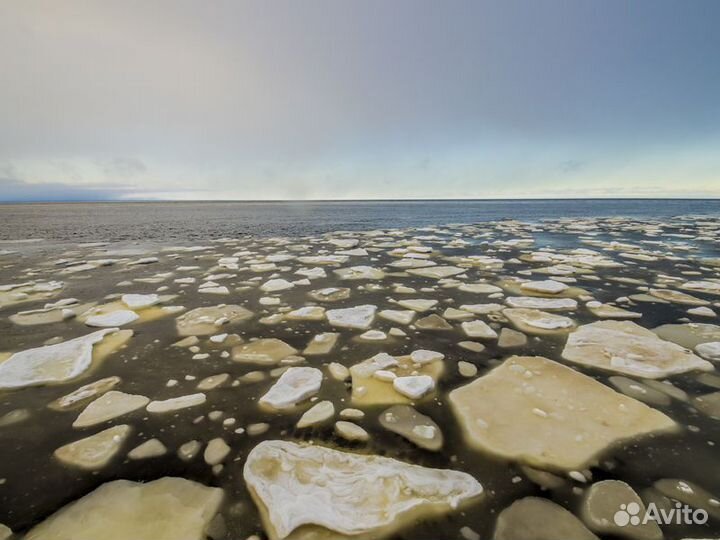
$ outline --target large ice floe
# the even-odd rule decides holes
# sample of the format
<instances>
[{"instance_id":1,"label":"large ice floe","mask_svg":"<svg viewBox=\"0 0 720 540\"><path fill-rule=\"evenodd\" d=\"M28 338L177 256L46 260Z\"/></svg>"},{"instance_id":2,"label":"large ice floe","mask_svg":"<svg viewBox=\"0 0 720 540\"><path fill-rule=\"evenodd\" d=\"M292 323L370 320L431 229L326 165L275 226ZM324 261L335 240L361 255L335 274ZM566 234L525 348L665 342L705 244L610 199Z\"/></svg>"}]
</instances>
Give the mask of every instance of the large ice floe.
<instances>
[{"instance_id":1,"label":"large ice floe","mask_svg":"<svg viewBox=\"0 0 720 540\"><path fill-rule=\"evenodd\" d=\"M599 382L568 367L543 357L513 356L484 376L450 393L449 400L470 445L498 456L542 468L577 470L592 464L601 453L617 443L652 433L674 430L677 426L672 419L640 402L618 393Z\"/></svg>"},{"instance_id":2,"label":"large ice floe","mask_svg":"<svg viewBox=\"0 0 720 540\"><path fill-rule=\"evenodd\" d=\"M291 538L311 538L315 529L321 537L371 539L385 537L417 518L443 514L458 508L460 504L481 494L483 490L479 482L466 473L450 470L426 468L389 458L348 453L317 445L303 445L288 441L270 440L258 444L248 455L243 474L247 486L260 511L266 531L272 540Z\"/></svg>"},{"instance_id":3,"label":"large ice floe","mask_svg":"<svg viewBox=\"0 0 720 540\"><path fill-rule=\"evenodd\" d=\"M59 343L19 352L12 355L6 360L0 364L0 389L9 389L48 384L56 384L70 381L79 377L91 367L94 356L98 361L107 354L121 345L133 334L129 331L119 332L117 328L109 328ZM104 349L94 351L104 340L108 341Z\"/></svg>"},{"instance_id":4,"label":"large ice floe","mask_svg":"<svg viewBox=\"0 0 720 540\"><path fill-rule=\"evenodd\" d=\"M138 483L126 480L116 480L102 485L93 492L63 508L35 527L25 536L26 540L205 540L207 527L220 508L223 498L223 492L220 488L208 487L183 478L167 477L145 483Z\"/></svg>"},{"instance_id":5,"label":"large ice floe","mask_svg":"<svg viewBox=\"0 0 720 540\"><path fill-rule=\"evenodd\" d=\"M576 363L609 371L648 378L662 378L680 373L696 370L708 371L714 369L711 363L700 358L691 351L671 342L661 339L654 333L630 321L600 321L579 327L576 331L569 335L566 345L562 353L563 358Z\"/></svg>"}]
</instances>

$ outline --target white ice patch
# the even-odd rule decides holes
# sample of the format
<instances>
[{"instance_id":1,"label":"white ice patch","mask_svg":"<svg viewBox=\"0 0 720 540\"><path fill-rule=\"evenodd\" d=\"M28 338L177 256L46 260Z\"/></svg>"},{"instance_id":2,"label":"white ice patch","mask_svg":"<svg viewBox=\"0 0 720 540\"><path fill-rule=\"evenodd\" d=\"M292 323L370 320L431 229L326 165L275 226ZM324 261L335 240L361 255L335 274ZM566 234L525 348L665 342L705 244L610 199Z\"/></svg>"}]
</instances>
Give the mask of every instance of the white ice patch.
<instances>
[{"instance_id":1,"label":"white ice patch","mask_svg":"<svg viewBox=\"0 0 720 540\"><path fill-rule=\"evenodd\" d=\"M268 405L276 409L283 409L292 407L317 393L320 388L322 380L322 373L319 369L308 367L291 367L284 372L278 380L265 395L260 398L260 403Z\"/></svg>"},{"instance_id":2,"label":"white ice patch","mask_svg":"<svg viewBox=\"0 0 720 540\"><path fill-rule=\"evenodd\" d=\"M433 469L405 463L391 458L361 455L334 450L317 445L304 446L291 442L274 440L261 442L248 454L243 473L245 481L257 502L264 507L273 530L271 537L283 538L304 525L316 525L342 535L369 535L381 528L391 526L406 512L426 506L449 511L455 508L463 501L482 493L482 486L471 476L465 473L446 469ZM298 476L299 469L308 473Z\"/></svg>"},{"instance_id":3,"label":"white ice patch","mask_svg":"<svg viewBox=\"0 0 720 540\"><path fill-rule=\"evenodd\" d=\"M340 309L328 310L326 316L330 324L334 326L361 329L368 329L374 319L377 307L373 305L363 305L353 307Z\"/></svg>"},{"instance_id":4,"label":"white ice patch","mask_svg":"<svg viewBox=\"0 0 720 540\"><path fill-rule=\"evenodd\" d=\"M111 327L119 327L130 323L138 319L139 315L133 311L127 310L118 310L103 314L90 316L85 321L85 325L93 327L100 327L104 328Z\"/></svg>"},{"instance_id":5,"label":"white ice patch","mask_svg":"<svg viewBox=\"0 0 720 540\"><path fill-rule=\"evenodd\" d=\"M393 388L398 392L411 399L417 399L423 396L429 392L434 388L434 382L433 378L427 375L418 375L416 376L406 376L393 379Z\"/></svg>"},{"instance_id":6,"label":"white ice patch","mask_svg":"<svg viewBox=\"0 0 720 540\"><path fill-rule=\"evenodd\" d=\"M19 388L29 386L64 382L79 376L91 366L93 345L101 341L107 334L115 332L119 328L108 328L77 338L60 343L27 350L16 353L4 362L0 363L0 389Z\"/></svg>"},{"instance_id":7,"label":"white ice patch","mask_svg":"<svg viewBox=\"0 0 720 540\"><path fill-rule=\"evenodd\" d=\"M152 306L159 302L159 296L156 294L124 294L121 298L122 302L129 308L132 310L140 309Z\"/></svg>"}]
</instances>

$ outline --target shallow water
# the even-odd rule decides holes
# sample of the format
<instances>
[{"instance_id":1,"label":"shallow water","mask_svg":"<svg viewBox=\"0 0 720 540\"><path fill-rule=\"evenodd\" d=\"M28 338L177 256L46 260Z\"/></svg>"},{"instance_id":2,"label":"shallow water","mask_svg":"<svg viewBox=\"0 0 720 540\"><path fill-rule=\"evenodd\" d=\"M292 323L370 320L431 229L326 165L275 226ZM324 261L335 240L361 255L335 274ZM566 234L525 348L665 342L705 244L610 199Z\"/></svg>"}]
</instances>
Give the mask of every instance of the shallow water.
<instances>
[{"instance_id":1,"label":"shallow water","mask_svg":"<svg viewBox=\"0 0 720 540\"><path fill-rule=\"evenodd\" d=\"M516 259L548 248L564 254L575 248L592 249L624 265L618 268L595 268L573 276L589 298L604 302L644 292L666 276L679 278L669 289L689 280L718 280L720 268L706 259L720 256L720 220L716 217L661 219L580 219L569 222L549 220L539 224L488 221L467 225L390 229L387 216L362 223L350 216L336 222L334 229L384 229L382 233L323 234L334 218L309 227L294 223L292 211L257 235L249 234L268 206L242 226L222 214L236 210L213 203L208 208L196 205L182 225L165 222L162 212L153 217L162 223L160 232L146 217L143 225L127 223L128 210L111 204L74 214L69 204L64 228L53 218L34 220L28 206L11 207L11 227L2 231L4 238L55 238L59 241L0 244L0 284L58 280L65 284L53 297L0 307L0 351L15 352L37 347L54 338L70 339L93 331L77 320L31 326L14 325L7 317L64 298L105 303L108 295L157 292L178 296L169 303L190 308L236 303L254 312L254 318L223 330L245 339L277 337L301 351L315 333L340 332L338 346L327 356L308 357L304 364L322 368L331 360L349 367L382 351L397 356L421 348L445 353L445 371L434 397L417 401L416 409L440 425L446 441L440 453L423 450L381 427L377 419L386 406L363 407L364 419L356 421L371 434L368 443L348 442L334 434L332 422L320 427L298 429L294 426L307 404L290 413L270 413L256 404L275 379L209 390L205 405L156 416L141 410L93 428L79 430L71 428L79 410L59 412L48 409L47 404L86 383L115 374L123 379L117 390L159 399L194 393L198 381L207 376L228 372L233 380L255 369L268 372L274 367L241 364L219 355L227 346L212 346L201 336L199 346L210 358L193 360L189 349L171 346L178 338L174 316L126 325L135 332L128 345L70 383L0 392L0 416L15 409L28 409L30 418L0 429L0 522L21 533L100 485L113 479L148 480L174 475L224 489L226 495L222 510L228 540L264 533L260 517L243 481L242 468L249 451L262 440L278 439L313 442L361 453L382 455L425 466L465 471L479 480L485 489L484 497L443 518L409 524L396 538L457 538L463 526L491 539L499 511L528 494L552 499L578 516L584 492L589 483L604 479L623 479L641 495L662 477L692 481L720 497L720 421L698 412L689 403L676 400L658 408L685 428L681 432L627 441L602 453L587 485L567 478L555 489L545 490L530 480L517 463L492 456L467 446L457 420L446 401L447 392L471 381L457 373L458 360L475 364L479 378L511 354L544 356L559 362L567 335L530 336L526 345L510 350L499 349L496 340L481 340L486 348L478 354L458 346L466 337L455 320L450 331L424 331L376 317L370 328L386 332L397 326L408 334L381 341L358 341L361 331L333 327L326 321L284 321L271 326L258 320L284 309L316 304L332 309L371 303L381 309L399 309L391 299L424 298L440 300L436 307L418 317L466 304L503 302L507 289L499 299L460 291L450 283L403 273L388 266L399 258L388 253L394 245L420 244L434 248L432 259L443 265L461 264L443 258L485 255L505 260L503 269L468 268L464 281L498 283L509 276L542 281L554 276L522 273L548 265ZM338 251L329 238L357 238L369 255L351 256L346 264L324 266L328 275L277 293L264 293L257 287L273 275L293 281L297 268L312 266L293 259L277 263L276 272L256 273L247 268L248 261L283 252L295 257ZM130 423L135 431L109 466L92 473L62 466L51 455L58 447L118 423ZM719 324L718 318L688 315L689 305L632 301L620 305L643 315L634 321L646 328L686 321ZM200 456L187 463L176 457L177 447L193 438L206 442L222 436L232 449L221 471L213 471ZM663 526L665 539L720 536L720 521L711 518L707 525ZM338 281L333 269L364 264L398 273L379 280ZM333 401L337 411L350 405L350 385L325 377L317 398ZM125 459L128 450L155 436L169 449L165 456L136 461ZM308 291L335 286L351 287L351 298L330 304L310 301ZM718 390L699 382L697 371L668 378L692 397ZM226 295L199 293L198 286L209 274L230 274L217 282L231 291ZM580 302L577 310L559 313L581 325L598 321ZM80 262L112 258L115 263L74 273L62 273ZM270 430L258 436L234 433L236 428L267 421ZM604 383L614 374L573 364L573 368ZM720 296L686 290L719 312ZM425 225L447 211L425 206L419 224ZM217 259L248 251L240 255L236 268L219 268ZM210 410L236 420L232 427L208 418ZM498 329L513 326L504 319L476 316ZM280 306L261 306L260 297L280 297ZM271 238L287 225L296 233L285 239ZM414 294L400 294L392 290L395 283L416 289ZM140 257L158 257L157 263L129 265ZM625 257L626 253L648 255L657 260L648 261ZM173 282L181 277L197 277L194 285ZM177 246L207 246L195 252L180 251ZM535 240L533 244L505 243L519 238ZM462 222L464 209L446 218ZM208 222L205 215L219 209L217 220ZM79 243L102 240L110 243L90 246ZM188 234L188 223L204 223ZM158 276L156 284L137 281ZM614 280L619 277L640 280L632 283ZM78 223L86 219L87 229L79 230ZM21 232L23 220L33 224ZM200 267L178 272L180 266ZM448 244L458 238L467 244ZM630 247L607 244L621 241ZM165 386L173 378L178 386Z\"/></svg>"}]
</instances>

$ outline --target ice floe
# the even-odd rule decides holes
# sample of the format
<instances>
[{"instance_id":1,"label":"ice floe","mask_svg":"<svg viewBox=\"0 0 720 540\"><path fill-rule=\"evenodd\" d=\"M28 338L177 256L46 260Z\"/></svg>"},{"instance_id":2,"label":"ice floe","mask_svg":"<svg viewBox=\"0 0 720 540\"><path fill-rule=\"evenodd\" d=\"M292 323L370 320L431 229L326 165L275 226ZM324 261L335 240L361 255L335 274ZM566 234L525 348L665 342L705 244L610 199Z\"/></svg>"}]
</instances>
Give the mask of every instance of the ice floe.
<instances>
[{"instance_id":1,"label":"ice floe","mask_svg":"<svg viewBox=\"0 0 720 540\"><path fill-rule=\"evenodd\" d=\"M210 487L182 478L167 477L145 483L138 483L126 480L116 480L102 485L87 495L63 508L35 527L25 536L26 540L113 540L205 540L207 526L220 508L224 495L222 489Z\"/></svg>"},{"instance_id":2,"label":"ice floe","mask_svg":"<svg viewBox=\"0 0 720 540\"><path fill-rule=\"evenodd\" d=\"M587 529L581 521L570 512L561 506L547 499L536 497L526 497L513 503L498 515L493 540L557 540L561 538L577 540L598 540L597 536Z\"/></svg>"},{"instance_id":3,"label":"ice floe","mask_svg":"<svg viewBox=\"0 0 720 540\"><path fill-rule=\"evenodd\" d=\"M118 328L109 328L56 344L49 345L12 354L9 358L0 364L0 389L20 388L30 386L63 383L74 379L78 377L91 367L93 360L93 348L110 336L117 333ZM113 345L118 347L130 337L131 333L118 334Z\"/></svg>"},{"instance_id":4,"label":"ice floe","mask_svg":"<svg viewBox=\"0 0 720 540\"><path fill-rule=\"evenodd\" d=\"M233 347L232 354L232 359L237 362L248 363L252 363L264 365L273 365L288 357L297 354L297 350L280 339L274 338L263 338Z\"/></svg>"},{"instance_id":5,"label":"ice floe","mask_svg":"<svg viewBox=\"0 0 720 540\"><path fill-rule=\"evenodd\" d=\"M651 433L672 430L677 427L673 420L640 402L618 393L601 383L566 366L542 357L527 357L513 356L484 376L450 393L449 399L469 443L475 447L507 459L516 460L538 467L576 470L590 465L599 454L618 442Z\"/></svg>"},{"instance_id":6,"label":"ice floe","mask_svg":"<svg viewBox=\"0 0 720 540\"><path fill-rule=\"evenodd\" d=\"M425 516L446 513L458 507L461 503L482 493L482 486L470 475L452 470L430 469L388 458L347 453L316 445L302 446L291 441L263 441L251 451L244 466L244 478L264 520L266 530L272 540L287 538L302 527L318 528L320 533L350 535L370 534L375 538L388 535L421 514Z\"/></svg>"},{"instance_id":7,"label":"ice floe","mask_svg":"<svg viewBox=\"0 0 720 540\"><path fill-rule=\"evenodd\" d=\"M150 402L149 398L141 395L129 394L113 390L111 390L88 404L73 423L73 427L78 428L87 427L106 422L127 414L144 407Z\"/></svg>"},{"instance_id":8,"label":"ice floe","mask_svg":"<svg viewBox=\"0 0 720 540\"><path fill-rule=\"evenodd\" d=\"M146 409L148 412L158 414L166 413L175 411L204 404L207 398L205 393L200 392L198 393L192 394L161 400L155 400L148 403Z\"/></svg>"},{"instance_id":9,"label":"ice floe","mask_svg":"<svg viewBox=\"0 0 720 540\"><path fill-rule=\"evenodd\" d=\"M334 326L347 328L362 329L364 330L370 327L375 317L377 307L373 305L360 305L360 306L338 309L327 310L326 315L328 322Z\"/></svg>"},{"instance_id":10,"label":"ice floe","mask_svg":"<svg viewBox=\"0 0 720 540\"><path fill-rule=\"evenodd\" d=\"M189 336L210 335L218 333L219 329L227 325L232 325L249 319L253 316L252 312L243 307L235 305L220 305L209 307L202 307L194 309L185 313L176 319L176 325L179 336Z\"/></svg>"},{"instance_id":11,"label":"ice floe","mask_svg":"<svg viewBox=\"0 0 720 540\"><path fill-rule=\"evenodd\" d=\"M575 324L573 320L567 317L550 313L536 309L516 308L506 308L502 312L518 329L526 333L535 334L550 334L566 332L574 328Z\"/></svg>"},{"instance_id":12,"label":"ice floe","mask_svg":"<svg viewBox=\"0 0 720 540\"><path fill-rule=\"evenodd\" d=\"M352 379L352 402L359 405L386 404L398 404L407 403L411 400L420 398L432 390L444 369L444 362L438 358L434 360L419 364L413 361L409 355L393 357L385 353L380 353L351 367L350 372ZM375 377L377 371L387 371L393 373L395 377Z\"/></svg>"},{"instance_id":13,"label":"ice floe","mask_svg":"<svg viewBox=\"0 0 720 540\"><path fill-rule=\"evenodd\" d=\"M107 313L89 316L84 321L86 325L94 327L117 327L126 325L138 319L139 315L133 311L129 310L117 310Z\"/></svg>"},{"instance_id":14,"label":"ice floe","mask_svg":"<svg viewBox=\"0 0 720 540\"><path fill-rule=\"evenodd\" d=\"M649 378L661 378L680 373L696 370L713 370L712 364L700 358L688 350L675 344L661 339L654 333L630 321L600 321L579 327L576 331L569 335L565 348L562 353L563 358L576 363L610 371Z\"/></svg>"},{"instance_id":15,"label":"ice floe","mask_svg":"<svg viewBox=\"0 0 720 540\"><path fill-rule=\"evenodd\" d=\"M132 430L131 426L123 424L109 428L88 437L69 443L55 450L54 455L63 464L87 470L98 470L105 467L119 451Z\"/></svg>"},{"instance_id":16,"label":"ice floe","mask_svg":"<svg viewBox=\"0 0 720 540\"><path fill-rule=\"evenodd\" d=\"M259 402L272 408L281 410L291 408L317 393L320 388L323 376L321 371L317 368L305 367L290 367L285 371L267 393L260 398Z\"/></svg>"},{"instance_id":17,"label":"ice floe","mask_svg":"<svg viewBox=\"0 0 720 540\"><path fill-rule=\"evenodd\" d=\"M303 414L297 423L297 428L303 428L316 425L325 422L334 416L335 412L335 407L331 401L326 400L318 402L314 405Z\"/></svg>"},{"instance_id":18,"label":"ice floe","mask_svg":"<svg viewBox=\"0 0 720 540\"><path fill-rule=\"evenodd\" d=\"M408 405L395 405L382 412L379 416L379 422L384 428L397 434L412 442L422 448L433 451L438 451L443 445L443 436L439 426L429 417L418 412L412 407Z\"/></svg>"}]
</instances>

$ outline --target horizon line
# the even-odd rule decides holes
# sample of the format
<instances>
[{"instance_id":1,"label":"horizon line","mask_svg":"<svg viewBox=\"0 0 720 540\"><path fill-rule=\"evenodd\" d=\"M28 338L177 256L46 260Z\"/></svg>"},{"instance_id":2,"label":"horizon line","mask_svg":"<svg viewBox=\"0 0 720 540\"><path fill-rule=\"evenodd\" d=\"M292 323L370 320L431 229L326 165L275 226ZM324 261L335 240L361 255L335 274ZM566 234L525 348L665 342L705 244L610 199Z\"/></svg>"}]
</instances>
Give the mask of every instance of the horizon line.
<instances>
[{"instance_id":1,"label":"horizon line","mask_svg":"<svg viewBox=\"0 0 720 540\"><path fill-rule=\"evenodd\" d=\"M0 205L33 204L95 204L104 203L113 204L192 203L332 203L355 202L435 202L439 201L456 202L510 202L533 201L634 201L656 201L660 200L675 201L720 201L720 196L714 197L704 197L699 196L695 197L527 197L505 198L398 198L326 199L200 199L190 200L168 199L66 199L58 200L0 200Z\"/></svg>"}]
</instances>

